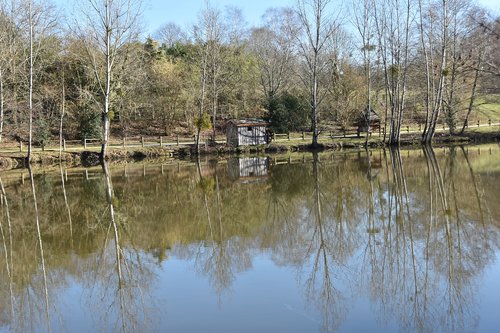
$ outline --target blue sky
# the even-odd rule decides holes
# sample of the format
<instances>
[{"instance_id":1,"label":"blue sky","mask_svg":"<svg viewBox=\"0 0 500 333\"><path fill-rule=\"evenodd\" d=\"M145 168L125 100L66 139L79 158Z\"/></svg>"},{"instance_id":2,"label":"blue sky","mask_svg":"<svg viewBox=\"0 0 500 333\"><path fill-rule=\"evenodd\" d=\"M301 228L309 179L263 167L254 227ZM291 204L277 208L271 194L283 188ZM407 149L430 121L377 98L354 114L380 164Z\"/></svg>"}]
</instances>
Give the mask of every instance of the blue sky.
<instances>
[{"instance_id":1,"label":"blue sky","mask_svg":"<svg viewBox=\"0 0 500 333\"><path fill-rule=\"evenodd\" d=\"M146 0L146 9L144 14L145 22L145 27L148 32L152 33L163 24L169 22L174 22L178 24L183 28L191 26L196 20L198 14L205 4L205 0ZM212 5L222 9L226 6L235 6L241 8L244 16L250 25L255 25L259 24L260 18L267 8L287 6L294 4L295 0L209 0ZM500 12L500 2L497 0L479 0L478 2L490 9L495 10L496 14ZM339 4L343 0L338 0Z\"/></svg>"},{"instance_id":2,"label":"blue sky","mask_svg":"<svg viewBox=\"0 0 500 333\"><path fill-rule=\"evenodd\" d=\"M144 0L145 5L144 18L144 26L146 34L152 34L163 24L169 22L174 22L184 28L190 27L196 20L198 14L205 4L205 0ZM274 7L290 6L296 1L292 0L210 0L211 4L222 9L226 6L235 6L242 9L244 17L250 25L255 25L259 24L260 18L267 8ZM478 0L479 3L494 11L496 14L500 13L500 4L498 0ZM62 7L69 6L71 9L71 1L65 0L54 0L57 5ZM87 1L85 0L72 0L75 1ZM343 0L338 0L339 4Z\"/></svg>"},{"instance_id":3,"label":"blue sky","mask_svg":"<svg viewBox=\"0 0 500 333\"><path fill-rule=\"evenodd\" d=\"M154 31L164 23L170 22L174 22L178 24L182 27L191 26L197 20L197 16L200 11L205 5L205 0L146 0L146 9L144 15L147 31ZM293 0L210 0L211 5L222 9L226 6L235 6L242 9L244 17L250 25L255 25L259 23L260 18L267 8L288 6L294 2Z\"/></svg>"}]
</instances>

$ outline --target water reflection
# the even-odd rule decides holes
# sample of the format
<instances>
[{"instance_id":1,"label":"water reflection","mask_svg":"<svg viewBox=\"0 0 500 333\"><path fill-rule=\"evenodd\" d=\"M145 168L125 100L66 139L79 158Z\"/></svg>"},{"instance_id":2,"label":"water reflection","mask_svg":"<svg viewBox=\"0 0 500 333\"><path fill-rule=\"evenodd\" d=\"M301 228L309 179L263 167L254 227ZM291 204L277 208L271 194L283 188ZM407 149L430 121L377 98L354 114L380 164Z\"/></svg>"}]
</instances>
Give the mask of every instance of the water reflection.
<instances>
[{"instance_id":1,"label":"water reflection","mask_svg":"<svg viewBox=\"0 0 500 333\"><path fill-rule=\"evenodd\" d=\"M398 150L364 151L352 154L318 154L272 158L231 159L227 161L198 161L194 164L126 167L114 169L105 164L100 168L74 171L61 168L55 173L29 173L30 182L20 182L18 176L0 179L2 214L0 221L1 242L0 271L0 322L4 329L24 331L44 330L67 331L90 314L95 320L84 327L93 330L139 331L154 330L175 319L163 311L164 305L177 296L158 293L153 286L164 283L171 272L167 268L171 257L186 262L200 279L207 279L221 308L242 288L237 282L245 272L253 272L256 256L267 255L277 267L289 267L291 279L304 299L304 307L321 318L320 330L327 332L341 330L353 322L352 314L362 298L369 301L380 325L396 325L398 330L422 332L437 331L474 331L480 322L479 301L482 274L495 260L500 238L500 210L495 201L500 194L495 184L498 180L498 146L488 155L461 147L436 150L425 148L402 152ZM76 298L68 296L70 291L79 294Z\"/></svg>"},{"instance_id":2,"label":"water reflection","mask_svg":"<svg viewBox=\"0 0 500 333\"><path fill-rule=\"evenodd\" d=\"M246 157L242 158L232 158L228 159L228 175L231 179L238 180L244 183L256 182L259 181L265 181L267 178L269 166L268 158L264 157Z\"/></svg>"},{"instance_id":3,"label":"water reflection","mask_svg":"<svg viewBox=\"0 0 500 333\"><path fill-rule=\"evenodd\" d=\"M149 327L148 304L150 301L147 288L152 278L152 268L155 262L146 256L135 245L133 237L129 232L127 216L122 215L119 208L121 204L119 199L115 194L112 180L108 165L103 162L102 167L102 176L104 195L104 205L101 223L105 233L102 245L91 264L90 279L85 289L90 291L89 300L94 302L95 316L101 320L100 327L106 327L108 331L135 332Z\"/></svg>"}]
</instances>

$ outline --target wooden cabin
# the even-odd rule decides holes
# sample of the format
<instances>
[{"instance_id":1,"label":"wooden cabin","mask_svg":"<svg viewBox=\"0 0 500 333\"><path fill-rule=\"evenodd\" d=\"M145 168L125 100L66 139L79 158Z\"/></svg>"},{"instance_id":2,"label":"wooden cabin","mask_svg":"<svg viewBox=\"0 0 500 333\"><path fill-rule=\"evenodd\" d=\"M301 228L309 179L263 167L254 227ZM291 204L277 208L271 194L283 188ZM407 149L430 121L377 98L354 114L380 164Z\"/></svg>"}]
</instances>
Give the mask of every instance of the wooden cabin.
<instances>
[{"instance_id":1,"label":"wooden cabin","mask_svg":"<svg viewBox=\"0 0 500 333\"><path fill-rule=\"evenodd\" d=\"M268 123L261 119L245 119L243 120L230 120L226 125L226 132L227 144L232 147L267 144L271 141L267 132Z\"/></svg>"},{"instance_id":2,"label":"wooden cabin","mask_svg":"<svg viewBox=\"0 0 500 333\"><path fill-rule=\"evenodd\" d=\"M370 133L376 130L380 130L380 118L378 114L371 108L367 107L360 115L356 120L355 125L357 128L357 132L358 138L362 132L367 132L367 125L368 115L369 109L370 111Z\"/></svg>"}]
</instances>

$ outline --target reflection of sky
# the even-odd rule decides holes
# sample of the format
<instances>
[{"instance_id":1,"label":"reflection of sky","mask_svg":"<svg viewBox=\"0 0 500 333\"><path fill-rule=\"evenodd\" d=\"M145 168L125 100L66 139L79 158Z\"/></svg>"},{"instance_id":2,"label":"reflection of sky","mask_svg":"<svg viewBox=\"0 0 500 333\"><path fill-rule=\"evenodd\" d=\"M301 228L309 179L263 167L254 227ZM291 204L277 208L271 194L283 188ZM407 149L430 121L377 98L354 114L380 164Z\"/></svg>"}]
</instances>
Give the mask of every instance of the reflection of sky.
<instances>
[{"instance_id":1,"label":"reflection of sky","mask_svg":"<svg viewBox=\"0 0 500 333\"><path fill-rule=\"evenodd\" d=\"M201 278L193 272L193 263L176 259L169 260L163 264L162 269L164 273L159 276L157 293L166 299L168 304L161 324L162 330L174 332L315 332L319 330L319 315L306 309L302 295L293 277L293 270L287 267L278 267L266 256L258 255L253 258L251 270L244 272L237 276L231 288L231 292L220 300L206 278Z\"/></svg>"},{"instance_id":2,"label":"reflection of sky","mask_svg":"<svg viewBox=\"0 0 500 333\"><path fill-rule=\"evenodd\" d=\"M499 330L500 326L500 251L497 249L494 263L493 263L485 269L484 276L480 282L482 283L483 287L478 295L480 319L479 323L478 332L494 332Z\"/></svg>"},{"instance_id":3,"label":"reflection of sky","mask_svg":"<svg viewBox=\"0 0 500 333\"><path fill-rule=\"evenodd\" d=\"M195 271L193 260L185 260L172 256L154 269L157 278L146 288L154 294L155 302L146 304L139 312L145 311L145 317L152 321L148 326L148 331L177 332L320 332L323 313L314 305L305 300L304 289L307 282L307 267L298 274L296 267L277 266L266 254L257 254L252 259L252 267L247 271L242 272L237 275L229 293L219 297L210 285L208 278ZM100 307L99 290L94 290L95 298L87 299L90 290L76 280L68 279L68 286L57 291L57 297L51 298L58 303L53 307L60 310L52 313L52 330L57 331L86 332L102 330L113 330L113 323L105 327L100 326L94 307ZM352 282L338 276L331 282L343 294L342 304L346 309L346 317L341 319L338 332L397 332L401 330L395 317L389 315L386 322L377 317L376 306L366 286L358 289L348 285ZM500 325L498 310L500 306L500 285L497 280L500 275L500 251L496 251L496 260L479 278L480 292L477 296L480 309L475 309L481 314L477 332L495 332ZM362 263L362 254L356 253L350 264L357 265ZM7 332L4 326L0 331Z\"/></svg>"}]
</instances>

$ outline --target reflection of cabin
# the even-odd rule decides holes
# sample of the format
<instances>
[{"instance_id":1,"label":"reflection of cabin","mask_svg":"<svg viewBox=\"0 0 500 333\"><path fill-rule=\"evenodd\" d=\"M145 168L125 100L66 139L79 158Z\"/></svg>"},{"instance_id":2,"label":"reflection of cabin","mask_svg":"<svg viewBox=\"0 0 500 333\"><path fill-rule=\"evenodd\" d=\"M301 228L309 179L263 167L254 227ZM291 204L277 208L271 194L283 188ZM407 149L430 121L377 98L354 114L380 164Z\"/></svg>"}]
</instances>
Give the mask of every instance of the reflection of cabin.
<instances>
[{"instance_id":1,"label":"reflection of cabin","mask_svg":"<svg viewBox=\"0 0 500 333\"><path fill-rule=\"evenodd\" d=\"M361 132L367 132L368 113L369 111L367 110L370 110L370 133L375 130L379 130L380 128L380 118L378 114L371 107L367 107L357 119L356 118L355 126L357 126L357 135L360 136Z\"/></svg>"},{"instance_id":2,"label":"reflection of cabin","mask_svg":"<svg viewBox=\"0 0 500 333\"><path fill-rule=\"evenodd\" d=\"M226 126L226 130L227 144L234 147L239 146L256 145L265 144L269 143L269 137L266 132L268 123L263 120L259 119L247 119L245 120L230 120Z\"/></svg>"},{"instance_id":3,"label":"reflection of cabin","mask_svg":"<svg viewBox=\"0 0 500 333\"><path fill-rule=\"evenodd\" d=\"M229 178L233 180L238 180L244 183L248 183L261 181L266 179L268 174L268 167L269 163L267 158L259 157L253 157L249 158L233 158L228 160L228 170Z\"/></svg>"}]
</instances>

